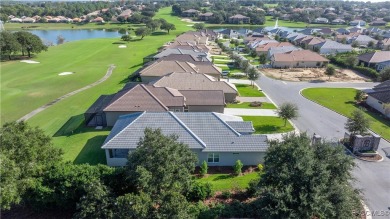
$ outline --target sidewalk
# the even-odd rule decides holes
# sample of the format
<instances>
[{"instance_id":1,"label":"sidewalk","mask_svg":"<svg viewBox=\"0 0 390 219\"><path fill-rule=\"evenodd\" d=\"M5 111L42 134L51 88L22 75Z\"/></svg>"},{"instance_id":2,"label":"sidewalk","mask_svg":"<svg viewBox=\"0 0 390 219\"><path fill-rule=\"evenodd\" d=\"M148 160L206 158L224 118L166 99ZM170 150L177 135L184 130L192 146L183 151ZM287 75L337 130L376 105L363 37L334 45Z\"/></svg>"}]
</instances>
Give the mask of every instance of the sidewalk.
<instances>
[{"instance_id":1,"label":"sidewalk","mask_svg":"<svg viewBox=\"0 0 390 219\"><path fill-rule=\"evenodd\" d=\"M230 115L243 116L272 116L276 117L278 116L276 112L276 110L268 109L251 109L233 108L225 108L224 110L224 114Z\"/></svg>"},{"instance_id":2,"label":"sidewalk","mask_svg":"<svg viewBox=\"0 0 390 219\"><path fill-rule=\"evenodd\" d=\"M236 99L241 102L256 102L254 101L264 102L273 103L266 97L242 97L238 96Z\"/></svg>"}]
</instances>

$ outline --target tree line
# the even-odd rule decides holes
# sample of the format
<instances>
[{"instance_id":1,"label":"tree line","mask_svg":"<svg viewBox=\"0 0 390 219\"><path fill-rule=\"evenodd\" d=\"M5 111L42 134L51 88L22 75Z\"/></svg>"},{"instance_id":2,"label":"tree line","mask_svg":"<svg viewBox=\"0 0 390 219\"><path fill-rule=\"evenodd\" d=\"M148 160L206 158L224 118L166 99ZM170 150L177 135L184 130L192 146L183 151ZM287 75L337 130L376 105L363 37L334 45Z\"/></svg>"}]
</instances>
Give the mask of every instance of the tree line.
<instances>
[{"instance_id":1,"label":"tree line","mask_svg":"<svg viewBox=\"0 0 390 219\"><path fill-rule=\"evenodd\" d=\"M145 129L144 137L140 139L137 149L129 154L127 165L122 168L114 168L103 165L73 164L62 160L62 151L52 146L51 138L38 128L29 126L26 122L12 122L4 125L0 130L2 141L0 148L1 168L0 186L2 197L0 201L3 216L7 214L7 210L22 206L42 213L52 210L69 214L76 218L211 218L224 217L277 218L357 218L360 207L358 192L351 187L349 183L352 178L351 173L354 163L350 157L344 154L343 148L323 142L312 144L310 139L306 134L285 136L283 141L272 141L265 158L263 171L260 173L259 180L252 181L245 194L252 201L242 202L237 200L227 203L205 204L203 200L213 195L208 184L195 183L193 175L197 158L188 146L178 141L178 135L163 135L161 130ZM242 167L242 163L238 162L235 169L237 174Z\"/></svg>"},{"instance_id":2,"label":"tree line","mask_svg":"<svg viewBox=\"0 0 390 219\"><path fill-rule=\"evenodd\" d=\"M0 54L3 58L3 56L8 56L8 59L11 60L12 56L17 53L21 52L23 57L26 53L30 58L32 53L39 53L42 51L47 51L47 46L43 44L42 40L36 35L26 31L11 32L7 31L0 31Z\"/></svg>"}]
</instances>

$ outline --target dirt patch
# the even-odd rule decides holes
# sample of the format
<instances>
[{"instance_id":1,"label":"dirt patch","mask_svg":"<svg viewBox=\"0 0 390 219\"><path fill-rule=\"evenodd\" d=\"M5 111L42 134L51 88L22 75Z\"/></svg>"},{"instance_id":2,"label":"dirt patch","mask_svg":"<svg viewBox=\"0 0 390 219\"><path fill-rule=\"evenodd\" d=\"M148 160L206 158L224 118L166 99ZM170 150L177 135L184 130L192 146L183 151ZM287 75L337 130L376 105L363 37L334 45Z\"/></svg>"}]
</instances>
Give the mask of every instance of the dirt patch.
<instances>
[{"instance_id":1,"label":"dirt patch","mask_svg":"<svg viewBox=\"0 0 390 219\"><path fill-rule=\"evenodd\" d=\"M370 157L372 156L357 155L356 156L363 160L368 161L378 161L382 159L382 156L378 154L375 154L377 155Z\"/></svg>"},{"instance_id":2,"label":"dirt patch","mask_svg":"<svg viewBox=\"0 0 390 219\"><path fill-rule=\"evenodd\" d=\"M202 22L198 22L194 21L191 19L187 18L184 18L180 20L185 22L192 23L204 23Z\"/></svg>"},{"instance_id":3,"label":"dirt patch","mask_svg":"<svg viewBox=\"0 0 390 219\"><path fill-rule=\"evenodd\" d=\"M306 68L308 69L300 68L296 68L294 69L262 69L261 71L267 76L272 78L284 80L289 81L314 81L345 82L366 82L371 81L371 79L356 72L352 70L348 69L337 69L335 75L330 77L325 74L325 68Z\"/></svg>"}]
</instances>

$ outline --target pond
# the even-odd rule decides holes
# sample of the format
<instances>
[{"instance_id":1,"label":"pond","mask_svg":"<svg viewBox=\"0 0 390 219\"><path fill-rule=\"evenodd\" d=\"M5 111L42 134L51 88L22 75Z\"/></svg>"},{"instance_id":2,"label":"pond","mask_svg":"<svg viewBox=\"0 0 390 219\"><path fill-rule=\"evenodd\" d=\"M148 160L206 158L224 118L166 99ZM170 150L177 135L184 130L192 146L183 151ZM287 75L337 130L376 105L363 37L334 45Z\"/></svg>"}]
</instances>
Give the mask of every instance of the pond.
<instances>
[{"instance_id":1,"label":"pond","mask_svg":"<svg viewBox=\"0 0 390 219\"><path fill-rule=\"evenodd\" d=\"M83 30L77 29L79 30L27 30L30 32L40 37L44 43L49 45L53 44L53 45L57 44L57 38L58 36L62 36L65 40L65 42L88 39L97 38L120 38L123 34L119 33L118 30L102 29L81 29Z\"/></svg>"}]
</instances>

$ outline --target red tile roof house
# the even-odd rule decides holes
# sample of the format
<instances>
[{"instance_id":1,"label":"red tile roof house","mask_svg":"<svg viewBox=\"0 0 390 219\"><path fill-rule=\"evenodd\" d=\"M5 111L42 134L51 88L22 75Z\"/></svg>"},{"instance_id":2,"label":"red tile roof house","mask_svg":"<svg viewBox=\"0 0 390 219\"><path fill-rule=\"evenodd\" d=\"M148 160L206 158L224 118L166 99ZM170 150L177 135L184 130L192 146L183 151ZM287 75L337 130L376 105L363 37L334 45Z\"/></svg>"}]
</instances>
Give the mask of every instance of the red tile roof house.
<instances>
[{"instance_id":1,"label":"red tile roof house","mask_svg":"<svg viewBox=\"0 0 390 219\"><path fill-rule=\"evenodd\" d=\"M260 55L265 54L265 55L267 54L269 49L272 48L277 47L290 46L294 46L291 43L287 42L270 42L265 44L259 45L255 48L256 54L260 56Z\"/></svg>"},{"instance_id":2,"label":"red tile roof house","mask_svg":"<svg viewBox=\"0 0 390 219\"><path fill-rule=\"evenodd\" d=\"M368 53L362 54L358 56L359 63L357 64L364 64L364 66L369 67L375 68L378 71L382 70L384 67L389 66L390 66L390 51L376 51L378 52Z\"/></svg>"},{"instance_id":3,"label":"red tile roof house","mask_svg":"<svg viewBox=\"0 0 390 219\"><path fill-rule=\"evenodd\" d=\"M189 62L171 61L164 61L166 60L160 61L159 60L146 67L139 72L142 82L147 83L158 80L162 77L174 72L181 73L195 73L206 74L215 78L219 81L221 74L222 70L214 65L200 64L194 64Z\"/></svg>"},{"instance_id":4,"label":"red tile roof house","mask_svg":"<svg viewBox=\"0 0 390 219\"><path fill-rule=\"evenodd\" d=\"M238 94L237 88L233 84L223 81L218 81L214 78L205 74L193 73L176 73L176 72L161 78L160 80L149 83L155 86L168 87L180 90L180 91L187 90L223 90L226 103L230 103L235 101Z\"/></svg>"},{"instance_id":5,"label":"red tile roof house","mask_svg":"<svg viewBox=\"0 0 390 219\"><path fill-rule=\"evenodd\" d=\"M300 45L304 48L312 50L314 50L315 45L317 45L321 43L325 42L325 39L323 39L319 37L315 37L311 38L309 37L307 38L303 38L301 42L300 40Z\"/></svg>"},{"instance_id":6,"label":"red tile roof house","mask_svg":"<svg viewBox=\"0 0 390 219\"><path fill-rule=\"evenodd\" d=\"M274 54L271 58L271 64L273 68L304 68L321 67L325 67L329 62L329 60L318 54L309 50L298 50L290 52Z\"/></svg>"},{"instance_id":7,"label":"red tile roof house","mask_svg":"<svg viewBox=\"0 0 390 219\"><path fill-rule=\"evenodd\" d=\"M373 88L365 91L366 92L368 96L366 100L366 103L389 118L390 118L390 112L386 112L384 106L384 104L389 104L390 102L390 79L386 81L377 85Z\"/></svg>"},{"instance_id":8,"label":"red tile roof house","mask_svg":"<svg viewBox=\"0 0 390 219\"><path fill-rule=\"evenodd\" d=\"M188 90L180 91L176 89L165 87L157 87L152 85L134 84L130 84L114 95L103 95L84 113L85 121L88 126L113 126L117 120L119 116L131 113L148 111L153 112L163 112L167 111L182 112L215 112L224 113L225 101L223 90Z\"/></svg>"}]
</instances>

